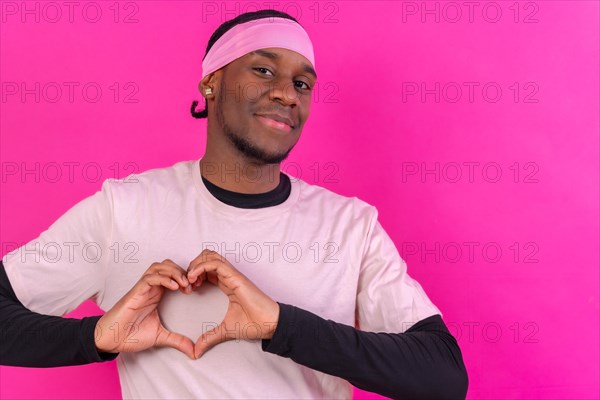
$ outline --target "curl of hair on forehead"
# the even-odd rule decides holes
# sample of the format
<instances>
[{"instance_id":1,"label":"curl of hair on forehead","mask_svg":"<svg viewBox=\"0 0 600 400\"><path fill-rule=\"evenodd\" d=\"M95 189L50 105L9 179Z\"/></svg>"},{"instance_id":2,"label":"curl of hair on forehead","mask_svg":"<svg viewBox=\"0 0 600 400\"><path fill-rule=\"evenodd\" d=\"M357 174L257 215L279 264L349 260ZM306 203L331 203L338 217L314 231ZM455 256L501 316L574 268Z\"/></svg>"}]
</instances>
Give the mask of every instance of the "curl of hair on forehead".
<instances>
[{"instance_id":1,"label":"curl of hair on forehead","mask_svg":"<svg viewBox=\"0 0 600 400\"><path fill-rule=\"evenodd\" d=\"M295 18L286 13L271 9L267 9L241 14L231 20L226 21L217 28L210 38L203 58L207 55L209 51L218 39L222 37L225 33L237 25L251 21L264 18L277 17L289 19L299 23ZM199 102L196 100L193 101L191 107L191 115L195 118L200 119L208 117L208 102L205 98L205 108L201 111L196 111L196 108Z\"/></svg>"}]
</instances>

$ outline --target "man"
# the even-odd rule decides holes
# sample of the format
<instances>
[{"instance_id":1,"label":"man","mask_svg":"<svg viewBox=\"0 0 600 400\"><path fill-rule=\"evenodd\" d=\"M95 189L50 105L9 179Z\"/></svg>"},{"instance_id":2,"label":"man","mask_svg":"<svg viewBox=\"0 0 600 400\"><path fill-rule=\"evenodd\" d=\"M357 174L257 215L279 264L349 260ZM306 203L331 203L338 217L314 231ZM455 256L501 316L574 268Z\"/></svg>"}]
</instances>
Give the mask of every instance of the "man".
<instances>
[{"instance_id":1,"label":"man","mask_svg":"<svg viewBox=\"0 0 600 400\"><path fill-rule=\"evenodd\" d=\"M355 197L348 198L282 173L279 166L296 144L307 119L316 75L312 44L302 26L290 16L270 9L241 15L221 25L211 37L203 62L203 75L199 87L207 105L202 112L191 111L198 118L208 117L208 136L205 154L200 160L179 162L171 167L150 170L135 176L136 183L110 179L103 183L102 190L75 205L38 238L6 256L0 272L0 325L3 331L0 359L3 365L42 366L75 365L117 359L124 398L351 398L351 383L360 388L394 398L465 398L468 382L460 349L442 320L439 310L410 276L393 243L377 219L377 209ZM92 299L107 313L78 320L60 318L87 299ZM65 256L56 243L87 249ZM53 339L44 341L22 332L36 330ZM243 95L248 86L258 90L258 95ZM121 254L128 244L136 254Z\"/></svg>"}]
</instances>

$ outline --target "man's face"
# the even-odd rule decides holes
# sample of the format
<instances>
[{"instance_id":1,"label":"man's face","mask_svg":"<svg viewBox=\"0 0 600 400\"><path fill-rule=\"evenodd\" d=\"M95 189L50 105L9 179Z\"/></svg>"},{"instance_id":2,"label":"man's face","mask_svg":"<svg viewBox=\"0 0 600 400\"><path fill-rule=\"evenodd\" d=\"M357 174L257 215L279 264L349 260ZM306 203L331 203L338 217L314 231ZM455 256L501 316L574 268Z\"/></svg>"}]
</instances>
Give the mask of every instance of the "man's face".
<instances>
[{"instance_id":1,"label":"man's face","mask_svg":"<svg viewBox=\"0 0 600 400\"><path fill-rule=\"evenodd\" d=\"M215 96L215 117L223 133L240 152L259 165L283 162L298 141L304 125L309 115L313 88L316 80L311 64L305 57L293 51L280 48L265 48L250 53L232 62L222 69L221 78ZM273 118L286 118L291 125L279 125ZM266 115L261 118L258 114Z\"/></svg>"}]
</instances>

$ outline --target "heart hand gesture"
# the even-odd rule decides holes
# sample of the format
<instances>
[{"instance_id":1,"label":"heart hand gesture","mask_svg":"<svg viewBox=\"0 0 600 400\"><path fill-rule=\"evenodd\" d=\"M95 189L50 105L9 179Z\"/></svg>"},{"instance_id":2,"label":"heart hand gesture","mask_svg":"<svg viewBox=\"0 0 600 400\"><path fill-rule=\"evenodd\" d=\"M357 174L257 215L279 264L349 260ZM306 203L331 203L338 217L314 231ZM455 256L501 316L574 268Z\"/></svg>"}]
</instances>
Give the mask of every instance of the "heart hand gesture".
<instances>
[{"instance_id":1,"label":"heart hand gesture","mask_svg":"<svg viewBox=\"0 0 600 400\"><path fill-rule=\"evenodd\" d=\"M219 287L229 298L229 305L223 321L215 328L204 333L196 342L194 348L194 356L199 359L204 353L214 346L225 341L241 339L246 340L269 339L273 336L279 317L279 304L264 293L245 276L231 265L226 259L216 252L211 250L205 250L189 264L186 277L194 290L206 281Z\"/></svg>"}]
</instances>

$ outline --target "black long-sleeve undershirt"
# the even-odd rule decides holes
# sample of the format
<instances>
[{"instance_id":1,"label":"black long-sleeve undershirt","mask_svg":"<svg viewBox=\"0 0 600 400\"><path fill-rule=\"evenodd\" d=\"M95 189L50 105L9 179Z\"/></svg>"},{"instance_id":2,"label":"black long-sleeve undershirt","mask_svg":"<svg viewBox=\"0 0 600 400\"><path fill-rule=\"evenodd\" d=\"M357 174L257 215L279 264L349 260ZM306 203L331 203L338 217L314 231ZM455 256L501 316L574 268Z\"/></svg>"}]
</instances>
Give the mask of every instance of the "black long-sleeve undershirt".
<instances>
[{"instance_id":1,"label":"black long-sleeve undershirt","mask_svg":"<svg viewBox=\"0 0 600 400\"><path fill-rule=\"evenodd\" d=\"M457 341L451 334L439 314L421 320L402 333L367 332L358 330L351 326L324 319L310 312L294 306L280 303L280 317L272 339L262 341L262 350L288 358L298 363L316 370L345 379L358 388L396 399L465 399L468 387L468 377Z\"/></svg>"},{"instance_id":2,"label":"black long-sleeve undershirt","mask_svg":"<svg viewBox=\"0 0 600 400\"><path fill-rule=\"evenodd\" d=\"M119 353L100 353L96 350L94 335L95 327L100 316L85 317L81 319L67 318L40 314L28 310L18 299L7 276L2 261L0 261L0 365L32 367L51 367L79 365L112 360L117 357Z\"/></svg>"},{"instance_id":3,"label":"black long-sleeve undershirt","mask_svg":"<svg viewBox=\"0 0 600 400\"><path fill-rule=\"evenodd\" d=\"M262 350L291 359L298 363L322 372L345 379L358 388L393 398L433 398L464 399L467 391L468 378L459 347L439 315L423 319L403 333L381 333L361 331L347 325L324 319L310 312L294 306L280 303L279 322L271 340L262 340ZM39 314L29 310L21 304L13 290L3 265L0 260L0 365L31 367L53 367L85 364L114 360L119 353L99 353L95 347L94 328L100 316L86 317L80 320ZM218 199L242 208L257 208L276 205L285 201L289 194L289 177L282 175L280 185L268 194L261 194L260 198L242 196L219 188L203 179L206 186Z\"/></svg>"}]
</instances>

